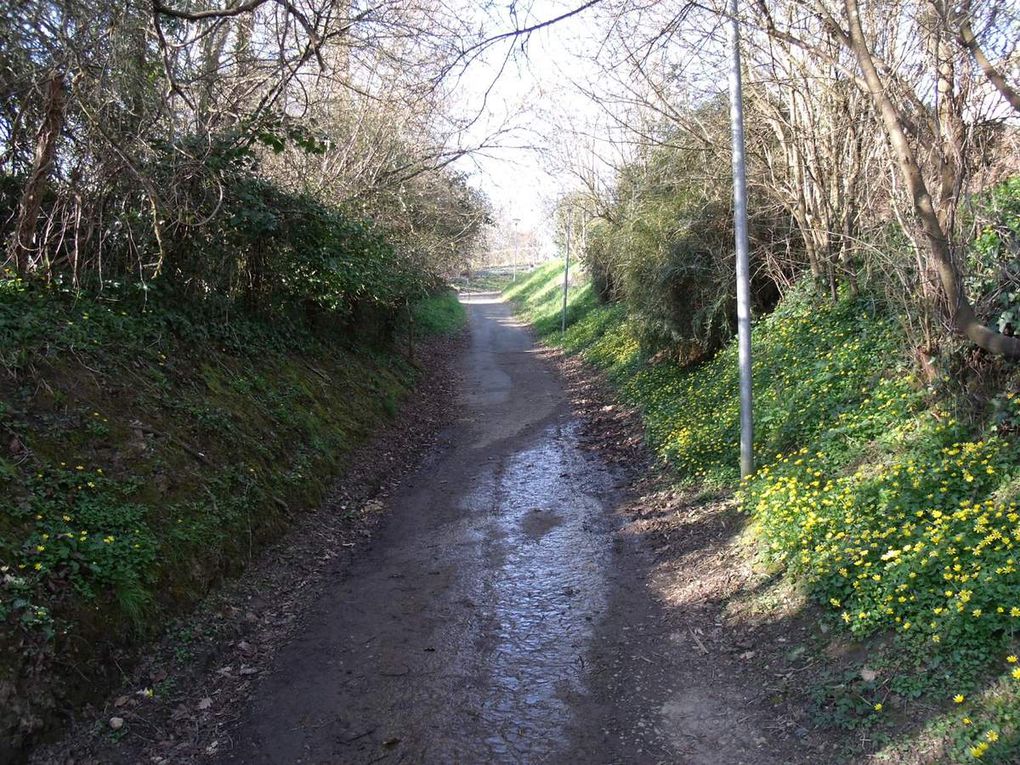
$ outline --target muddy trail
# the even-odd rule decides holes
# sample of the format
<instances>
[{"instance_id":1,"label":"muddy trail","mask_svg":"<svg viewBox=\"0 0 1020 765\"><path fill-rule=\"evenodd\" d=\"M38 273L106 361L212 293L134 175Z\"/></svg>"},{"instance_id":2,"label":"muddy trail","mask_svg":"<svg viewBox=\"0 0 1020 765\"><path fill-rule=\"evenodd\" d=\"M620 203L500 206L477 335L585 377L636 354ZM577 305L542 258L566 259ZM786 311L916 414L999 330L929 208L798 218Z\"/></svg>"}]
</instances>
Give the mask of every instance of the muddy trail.
<instances>
[{"instance_id":1,"label":"muddy trail","mask_svg":"<svg viewBox=\"0 0 1020 765\"><path fill-rule=\"evenodd\" d=\"M625 532L626 519L616 511L628 501L629 475L581 443L579 422L555 366L540 356L527 331L495 296L467 296L471 339L462 361L462 381L454 421L420 466L400 484L381 529L355 559L342 581L326 588L307 614L298 636L278 652L274 665L216 760L222 763L329 763L638 762L777 763L800 760L781 737L763 734L769 722L729 669L703 655L704 642L678 633L645 584L650 562L639 537Z\"/></svg>"}]
</instances>

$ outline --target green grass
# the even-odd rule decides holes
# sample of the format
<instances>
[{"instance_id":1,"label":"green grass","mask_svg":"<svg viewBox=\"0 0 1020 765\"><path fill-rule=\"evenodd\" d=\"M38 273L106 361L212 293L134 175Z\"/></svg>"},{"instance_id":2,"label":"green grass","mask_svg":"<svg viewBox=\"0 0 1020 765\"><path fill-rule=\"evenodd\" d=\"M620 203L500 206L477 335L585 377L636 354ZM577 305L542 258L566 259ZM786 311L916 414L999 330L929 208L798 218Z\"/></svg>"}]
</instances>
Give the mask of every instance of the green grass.
<instances>
[{"instance_id":1,"label":"green grass","mask_svg":"<svg viewBox=\"0 0 1020 765\"><path fill-rule=\"evenodd\" d=\"M740 490L741 506L749 517L760 561L806 591L825 611L827 624L850 639L894 635L890 649L870 660L889 665L883 684L854 690L863 705L861 714L874 715L873 705L892 695L905 715L917 696L945 708L920 735L937 739L946 749L945 761L1015 762L1020 721L1020 672L1004 658L1020 651L1020 516L1017 511L1020 453L1012 435L1020 424L1016 376L982 410L959 417L962 401L935 394L915 378L900 345L901 330L866 299L846 298L835 304L802 288L787 296L775 312L754 324L753 339L757 472ZM622 305L598 306L587 284L571 290L567 332L560 333L562 271L552 263L505 292L546 341L581 355L606 372L624 401L642 410L649 445L685 484L737 488L739 445L738 369L735 343L704 364L688 367L650 356L637 339L642 336ZM887 747L891 761L918 742L908 737ZM959 707L948 699L959 692L967 698Z\"/></svg>"},{"instance_id":2,"label":"green grass","mask_svg":"<svg viewBox=\"0 0 1020 765\"><path fill-rule=\"evenodd\" d=\"M456 292L452 290L445 290L437 294L428 297L416 304L413 309L413 317L416 329L426 335L453 335L460 331L466 323L466 316L465 309L459 301Z\"/></svg>"},{"instance_id":3,"label":"green grass","mask_svg":"<svg viewBox=\"0 0 1020 765\"><path fill-rule=\"evenodd\" d=\"M473 271L469 279L463 280L458 284L458 288L466 292L477 292L502 291L512 283L512 270L504 267L497 269L478 269Z\"/></svg>"},{"instance_id":4,"label":"green grass","mask_svg":"<svg viewBox=\"0 0 1020 765\"><path fill-rule=\"evenodd\" d=\"M626 401L643 409L650 444L658 453L675 467L680 480L726 486L738 479L739 427L738 417L736 348L733 344L705 364L688 368L667 360L648 364L637 327L627 316L623 305L599 306L587 283L570 290L566 332L561 334L562 269L551 263L505 293L517 304L542 337L588 359L607 372ZM830 433L849 412L869 407L871 390L904 392L904 400L894 409L885 408L865 423L858 423L839 459L846 463L854 458L853 444L862 446L911 406L910 382L902 377L887 378L869 359L894 357L897 353L895 324L872 315L865 304L816 305L806 296L795 295L755 327L753 335L756 403L756 448L765 465L778 453L792 450Z\"/></svg>"}]
</instances>

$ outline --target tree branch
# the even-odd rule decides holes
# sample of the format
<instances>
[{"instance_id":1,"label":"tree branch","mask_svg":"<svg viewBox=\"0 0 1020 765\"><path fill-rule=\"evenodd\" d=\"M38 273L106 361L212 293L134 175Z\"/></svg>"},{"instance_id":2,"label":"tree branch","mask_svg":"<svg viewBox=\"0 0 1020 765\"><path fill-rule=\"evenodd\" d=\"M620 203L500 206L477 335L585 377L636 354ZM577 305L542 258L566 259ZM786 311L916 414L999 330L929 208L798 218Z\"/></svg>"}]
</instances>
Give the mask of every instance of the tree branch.
<instances>
[{"instance_id":1,"label":"tree branch","mask_svg":"<svg viewBox=\"0 0 1020 765\"><path fill-rule=\"evenodd\" d=\"M958 42L971 53L988 80L1000 93L1016 112L1020 113L1020 95L1006 80L1004 76L989 60L980 46L974 34L968 17L969 3L960 13L958 23Z\"/></svg>"}]
</instances>

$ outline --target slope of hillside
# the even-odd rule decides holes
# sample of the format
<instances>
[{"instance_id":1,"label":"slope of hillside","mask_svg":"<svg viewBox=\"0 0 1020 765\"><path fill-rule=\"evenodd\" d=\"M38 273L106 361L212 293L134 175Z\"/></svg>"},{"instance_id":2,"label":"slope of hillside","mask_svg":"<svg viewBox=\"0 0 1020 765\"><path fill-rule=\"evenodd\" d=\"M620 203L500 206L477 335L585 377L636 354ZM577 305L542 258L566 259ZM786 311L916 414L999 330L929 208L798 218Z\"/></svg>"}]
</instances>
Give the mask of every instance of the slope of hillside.
<instances>
[{"instance_id":1,"label":"slope of hillside","mask_svg":"<svg viewBox=\"0 0 1020 765\"><path fill-rule=\"evenodd\" d=\"M343 333L235 314L228 316L209 306L158 298L142 303L113 295L97 298L8 280L0 285L0 503L0 646L0 759L5 761L32 733L121 678L124 648L154 634L168 617L190 607L223 577L237 574L265 542L279 536L303 510L319 503L342 471L345 456L395 414L399 400L414 383L418 369L405 358L405 341L389 342L377 331L375 343L352 344ZM431 297L417 308L418 322L425 331L455 332L465 317L453 294Z\"/></svg>"},{"instance_id":2,"label":"slope of hillside","mask_svg":"<svg viewBox=\"0 0 1020 765\"><path fill-rule=\"evenodd\" d=\"M572 287L566 333L560 333L562 269L553 263L535 271L505 292L546 342L561 347L605 371L623 401L641 409L649 445L682 485L737 490L758 566L781 575L776 586L795 588L817 604L823 629L872 646L866 673L828 679L816 688L819 721L878 731L878 749L895 762L1016 761L1018 735L1020 591L1017 428L1020 423L1019 380L1006 368L985 363L986 389L1001 391L985 400L982 390L936 390L919 382L901 360L897 327L866 298L845 298L835 304L802 288L788 294L775 312L757 322L753 334L757 473L738 488L738 381L735 343L701 365L683 367L661 356L646 357L621 305L598 305L587 283ZM897 721L920 716L929 722L907 738L897 727Z\"/></svg>"}]
</instances>

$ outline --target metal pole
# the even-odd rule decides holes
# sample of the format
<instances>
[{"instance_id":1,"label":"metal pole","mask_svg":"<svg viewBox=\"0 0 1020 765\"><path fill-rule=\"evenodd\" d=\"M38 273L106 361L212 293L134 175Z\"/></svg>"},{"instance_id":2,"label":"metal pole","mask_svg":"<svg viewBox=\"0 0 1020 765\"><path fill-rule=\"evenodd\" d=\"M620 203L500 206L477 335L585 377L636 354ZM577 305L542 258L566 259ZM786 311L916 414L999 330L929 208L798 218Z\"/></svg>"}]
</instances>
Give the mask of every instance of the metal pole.
<instances>
[{"instance_id":1,"label":"metal pole","mask_svg":"<svg viewBox=\"0 0 1020 765\"><path fill-rule=\"evenodd\" d=\"M747 225L747 201L740 52L740 41L738 19L738 0L728 0L728 33L731 53L729 79L731 118L733 180L734 188L734 216L736 259L738 350L740 374L740 470L742 479L754 472L750 295L749 256Z\"/></svg>"},{"instance_id":2,"label":"metal pole","mask_svg":"<svg viewBox=\"0 0 1020 765\"><path fill-rule=\"evenodd\" d=\"M514 239L513 250L512 281L516 283L517 273L517 264L519 255L518 251L519 245L518 229L519 221L516 217L513 221L513 241Z\"/></svg>"},{"instance_id":3,"label":"metal pole","mask_svg":"<svg viewBox=\"0 0 1020 765\"><path fill-rule=\"evenodd\" d=\"M569 278L570 252L573 214L571 209L568 213L566 229L566 236L564 262L564 272L563 295L561 321L561 332L565 332L568 296Z\"/></svg>"}]
</instances>

